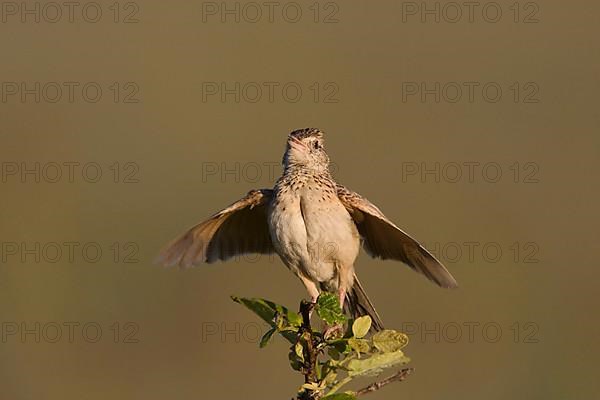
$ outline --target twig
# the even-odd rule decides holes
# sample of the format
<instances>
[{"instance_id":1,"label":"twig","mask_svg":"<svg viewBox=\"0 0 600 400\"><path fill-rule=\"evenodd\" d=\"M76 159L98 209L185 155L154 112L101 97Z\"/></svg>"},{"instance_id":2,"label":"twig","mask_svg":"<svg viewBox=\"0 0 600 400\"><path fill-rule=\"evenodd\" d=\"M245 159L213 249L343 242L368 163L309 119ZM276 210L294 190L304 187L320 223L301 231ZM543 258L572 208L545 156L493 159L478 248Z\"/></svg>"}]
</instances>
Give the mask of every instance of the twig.
<instances>
[{"instance_id":1,"label":"twig","mask_svg":"<svg viewBox=\"0 0 600 400\"><path fill-rule=\"evenodd\" d=\"M384 386L397 381L399 382L404 380L408 375L414 371L414 368L406 368L387 378L381 381L373 383L357 391L356 394L357 397L363 395L369 394L378 390Z\"/></svg>"},{"instance_id":2,"label":"twig","mask_svg":"<svg viewBox=\"0 0 600 400\"><path fill-rule=\"evenodd\" d=\"M302 338L306 341L306 351L304 367L302 372L305 378L305 383L309 384L318 383L316 367L317 359L319 350L316 348L315 341L310 321L310 316L311 312L314 307L314 304L306 301L301 301L300 310L303 320L300 334L298 340ZM311 400L319 397L319 393L311 390L305 390L301 395L300 400Z\"/></svg>"}]
</instances>

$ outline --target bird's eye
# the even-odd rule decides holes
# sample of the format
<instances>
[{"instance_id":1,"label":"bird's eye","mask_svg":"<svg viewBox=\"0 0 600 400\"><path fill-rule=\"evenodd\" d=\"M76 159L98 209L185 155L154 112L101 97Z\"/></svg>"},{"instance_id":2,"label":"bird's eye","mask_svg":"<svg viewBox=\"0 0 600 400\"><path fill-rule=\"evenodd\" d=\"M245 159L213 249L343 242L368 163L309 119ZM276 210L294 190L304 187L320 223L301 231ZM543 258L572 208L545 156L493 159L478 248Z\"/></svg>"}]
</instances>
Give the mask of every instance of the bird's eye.
<instances>
[{"instance_id":1,"label":"bird's eye","mask_svg":"<svg viewBox=\"0 0 600 400\"><path fill-rule=\"evenodd\" d=\"M315 149L319 149L321 148L321 144L317 141L316 140L313 144L313 145Z\"/></svg>"}]
</instances>

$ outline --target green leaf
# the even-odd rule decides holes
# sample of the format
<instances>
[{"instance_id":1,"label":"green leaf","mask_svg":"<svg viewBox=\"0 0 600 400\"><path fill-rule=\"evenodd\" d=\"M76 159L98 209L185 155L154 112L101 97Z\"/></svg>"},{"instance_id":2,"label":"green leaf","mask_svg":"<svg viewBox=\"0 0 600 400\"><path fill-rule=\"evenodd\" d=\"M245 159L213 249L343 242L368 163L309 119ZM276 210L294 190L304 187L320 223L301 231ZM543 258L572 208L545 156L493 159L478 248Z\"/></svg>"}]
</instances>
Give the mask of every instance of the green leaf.
<instances>
[{"instance_id":1,"label":"green leaf","mask_svg":"<svg viewBox=\"0 0 600 400\"><path fill-rule=\"evenodd\" d=\"M320 371L321 373L319 378L322 382L324 386L327 386L336 382L338 365L335 361L331 360L327 360L326 362L322 363L317 363L317 365L320 365Z\"/></svg>"},{"instance_id":2,"label":"green leaf","mask_svg":"<svg viewBox=\"0 0 600 400\"><path fill-rule=\"evenodd\" d=\"M347 366L349 376L370 376L377 375L387 368L389 368L399 364L406 364L411 360L402 353L400 350L392 353L379 353L365 359L354 359L349 362Z\"/></svg>"},{"instance_id":3,"label":"green leaf","mask_svg":"<svg viewBox=\"0 0 600 400\"><path fill-rule=\"evenodd\" d=\"M272 328L266 332L261 339L259 345L260 348L264 348L269 342L271 338L276 331L278 329L274 328Z\"/></svg>"},{"instance_id":4,"label":"green leaf","mask_svg":"<svg viewBox=\"0 0 600 400\"><path fill-rule=\"evenodd\" d=\"M346 321L346 318L341 309L337 296L331 293L324 292L318 297L317 304L317 312L320 318L328 324L331 325L338 323L342 323Z\"/></svg>"},{"instance_id":5,"label":"green leaf","mask_svg":"<svg viewBox=\"0 0 600 400\"><path fill-rule=\"evenodd\" d=\"M302 317L298 314L282 306L267 300L259 298L242 298L234 296L231 296L232 300L245 306L256 314L273 328L277 328L279 325L280 334L286 338L290 343L294 344L296 341L295 329L288 329L291 327L298 328L302 322Z\"/></svg>"},{"instance_id":6,"label":"green leaf","mask_svg":"<svg viewBox=\"0 0 600 400\"><path fill-rule=\"evenodd\" d=\"M386 353L394 352L403 348L408 344L408 336L403 333L393 330L383 330L373 335L372 340L375 347L381 352Z\"/></svg>"},{"instance_id":7,"label":"green leaf","mask_svg":"<svg viewBox=\"0 0 600 400\"><path fill-rule=\"evenodd\" d=\"M284 309L285 309L286 313L285 314L287 319L291 326L295 327L297 328L301 326L303 322L302 316L301 315L297 313L292 311L288 311L287 309L282 306L278 306L280 307Z\"/></svg>"},{"instance_id":8,"label":"green leaf","mask_svg":"<svg viewBox=\"0 0 600 400\"><path fill-rule=\"evenodd\" d=\"M304 356L303 347L299 340L295 345L294 347L294 351L299 360L301 360L302 362L306 361L304 360Z\"/></svg>"},{"instance_id":9,"label":"green leaf","mask_svg":"<svg viewBox=\"0 0 600 400\"><path fill-rule=\"evenodd\" d=\"M348 344L348 339L343 338L339 338L328 342L327 343L330 348L334 348L335 350L341 354L346 354L350 352L351 350L350 346Z\"/></svg>"},{"instance_id":10,"label":"green leaf","mask_svg":"<svg viewBox=\"0 0 600 400\"><path fill-rule=\"evenodd\" d=\"M297 332L299 328L293 325L288 321L287 316L278 312L276 312L276 314L274 318L274 325L276 326L276 330L279 332L288 331Z\"/></svg>"},{"instance_id":11,"label":"green leaf","mask_svg":"<svg viewBox=\"0 0 600 400\"><path fill-rule=\"evenodd\" d=\"M322 398L321 400L356 400L356 397L348 393L336 393L338 394L329 395Z\"/></svg>"},{"instance_id":12,"label":"green leaf","mask_svg":"<svg viewBox=\"0 0 600 400\"><path fill-rule=\"evenodd\" d=\"M333 347L329 347L327 350L327 352L330 358L331 358L334 360L339 360L340 358L340 353L337 349Z\"/></svg>"},{"instance_id":13,"label":"green leaf","mask_svg":"<svg viewBox=\"0 0 600 400\"><path fill-rule=\"evenodd\" d=\"M290 351L288 354L288 358L291 366L294 370L299 371L300 371L302 367L302 363L298 358L294 351Z\"/></svg>"},{"instance_id":14,"label":"green leaf","mask_svg":"<svg viewBox=\"0 0 600 400\"><path fill-rule=\"evenodd\" d=\"M368 353L370 349L370 345L368 340L364 339L351 338L349 339L348 340L348 344L359 356L360 358L360 353Z\"/></svg>"},{"instance_id":15,"label":"green leaf","mask_svg":"<svg viewBox=\"0 0 600 400\"><path fill-rule=\"evenodd\" d=\"M367 335L370 329L372 322L371 317L367 315L359 317L355 320L352 326L352 331L355 338L362 338Z\"/></svg>"}]
</instances>

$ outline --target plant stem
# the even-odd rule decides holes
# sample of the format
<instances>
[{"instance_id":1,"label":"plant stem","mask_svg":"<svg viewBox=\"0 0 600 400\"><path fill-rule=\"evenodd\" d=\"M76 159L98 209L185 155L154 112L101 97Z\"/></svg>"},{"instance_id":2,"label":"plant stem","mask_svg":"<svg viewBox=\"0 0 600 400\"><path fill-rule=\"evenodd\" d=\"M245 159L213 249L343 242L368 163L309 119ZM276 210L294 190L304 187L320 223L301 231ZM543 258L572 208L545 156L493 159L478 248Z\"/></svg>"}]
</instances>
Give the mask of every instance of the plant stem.
<instances>
[{"instance_id":1,"label":"plant stem","mask_svg":"<svg viewBox=\"0 0 600 400\"><path fill-rule=\"evenodd\" d=\"M397 381L399 382L404 380L408 375L415 370L412 368L406 368L387 378L381 381L375 382L368 386L357 391L356 394L357 397L363 395L371 393L378 390L384 386Z\"/></svg>"},{"instance_id":2,"label":"plant stem","mask_svg":"<svg viewBox=\"0 0 600 400\"><path fill-rule=\"evenodd\" d=\"M315 304L303 300L300 305L300 314L302 315L303 321L298 339L299 340L304 339L306 343L305 360L303 372L306 384L318 384L316 369L317 360L319 351L315 342L315 337L313 333L310 321L310 314ZM315 400L321 397L320 392L312 390L306 389L299 395L299 400Z\"/></svg>"}]
</instances>

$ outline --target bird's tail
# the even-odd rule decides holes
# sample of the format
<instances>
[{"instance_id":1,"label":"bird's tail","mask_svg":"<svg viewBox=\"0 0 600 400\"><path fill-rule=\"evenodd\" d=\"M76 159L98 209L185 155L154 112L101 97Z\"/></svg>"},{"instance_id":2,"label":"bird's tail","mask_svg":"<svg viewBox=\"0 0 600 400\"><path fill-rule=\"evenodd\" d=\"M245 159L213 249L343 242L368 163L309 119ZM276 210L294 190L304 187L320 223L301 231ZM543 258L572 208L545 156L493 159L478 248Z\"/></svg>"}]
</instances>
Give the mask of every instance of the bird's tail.
<instances>
[{"instance_id":1,"label":"bird's tail","mask_svg":"<svg viewBox=\"0 0 600 400\"><path fill-rule=\"evenodd\" d=\"M384 329L383 322L365 292L356 275L354 277L354 284L351 290L347 292L346 297L345 305L344 307L349 314L355 319L364 315L369 315L372 320L372 329L379 331Z\"/></svg>"}]
</instances>

